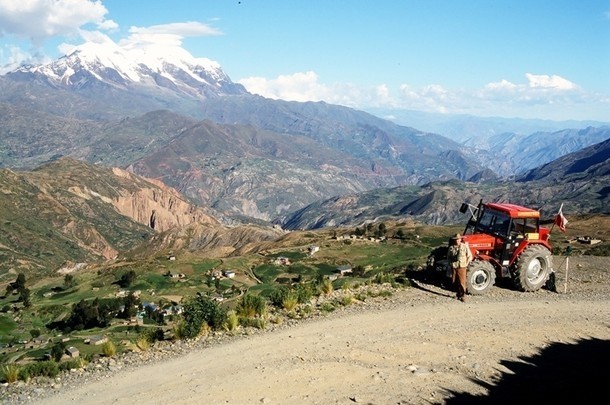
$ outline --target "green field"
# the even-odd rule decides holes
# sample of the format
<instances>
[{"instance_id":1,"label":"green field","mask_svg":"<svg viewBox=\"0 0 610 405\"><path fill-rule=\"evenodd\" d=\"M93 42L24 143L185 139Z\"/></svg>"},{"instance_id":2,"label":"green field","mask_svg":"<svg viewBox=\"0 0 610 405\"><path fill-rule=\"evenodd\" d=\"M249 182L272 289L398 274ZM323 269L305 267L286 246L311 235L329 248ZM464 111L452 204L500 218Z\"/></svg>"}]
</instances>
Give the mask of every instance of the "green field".
<instances>
[{"instance_id":1,"label":"green field","mask_svg":"<svg viewBox=\"0 0 610 405\"><path fill-rule=\"evenodd\" d=\"M200 294L222 297L227 308L234 308L239 298L246 292L267 297L281 285L288 287L297 283L315 283L325 277L337 274L337 266L346 265L366 269L365 273L353 277L348 274L334 282L336 288L362 282L381 273L401 274L409 263L423 264L431 248L428 243L435 243L445 238L431 236L424 240L408 238L377 242L365 240L335 240L326 233L308 232L298 240L304 245L287 243L282 247L262 254L212 259L191 254L183 258L178 255L171 260L165 255L159 255L145 262L121 262L77 272L73 275L73 285L65 285L64 276L57 275L36 280L26 280L26 287L30 289L31 307L23 308L16 295L0 297L0 345L0 361L40 357L49 351L60 334L84 354L98 354L101 348L83 343L85 338L95 335L105 335L116 342L135 341L144 328L164 326L146 317L145 326L135 326L119 319L112 319L109 327L67 331L61 331L49 328L53 322L61 322L69 318L74 306L81 301L92 303L95 298L104 303L119 300L130 292L138 292L140 301L164 305ZM43 347L27 348L25 342L31 341L35 334L49 337L52 342ZM121 281L129 271L135 274L129 285L121 285ZM321 249L313 255L309 255L307 247L316 243ZM230 278L222 276L231 270L235 275ZM165 328L171 328L171 322L165 321ZM277 258L284 258L289 261L280 263ZM118 351L125 348L117 344Z\"/></svg>"}]
</instances>

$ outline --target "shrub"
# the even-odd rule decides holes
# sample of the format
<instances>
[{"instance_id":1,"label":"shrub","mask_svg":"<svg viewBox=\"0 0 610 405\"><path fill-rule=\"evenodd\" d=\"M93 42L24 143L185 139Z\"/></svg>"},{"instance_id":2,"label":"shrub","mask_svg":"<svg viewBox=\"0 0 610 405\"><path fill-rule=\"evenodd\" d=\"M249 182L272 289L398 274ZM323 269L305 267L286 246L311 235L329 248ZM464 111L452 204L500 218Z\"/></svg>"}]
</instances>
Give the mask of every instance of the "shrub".
<instances>
[{"instance_id":1,"label":"shrub","mask_svg":"<svg viewBox=\"0 0 610 405\"><path fill-rule=\"evenodd\" d=\"M354 276L361 277L365 275L366 271L363 265L358 265L353 268L353 274Z\"/></svg>"},{"instance_id":2,"label":"shrub","mask_svg":"<svg viewBox=\"0 0 610 405\"><path fill-rule=\"evenodd\" d=\"M194 338L201 334L203 324L207 325L213 329L219 329L223 327L226 319L226 311L219 306L217 302L213 301L210 297L200 295L187 299L183 307L184 311L183 315L184 323L179 324L181 329L175 336L182 338Z\"/></svg>"},{"instance_id":3,"label":"shrub","mask_svg":"<svg viewBox=\"0 0 610 405\"><path fill-rule=\"evenodd\" d=\"M269 317L269 322L270 322L274 324L279 325L283 324L284 320L282 316L278 314L276 314Z\"/></svg>"},{"instance_id":4,"label":"shrub","mask_svg":"<svg viewBox=\"0 0 610 405\"><path fill-rule=\"evenodd\" d=\"M413 284L411 280L407 277L402 277L402 276L396 278L396 282L405 287L413 287Z\"/></svg>"},{"instance_id":5,"label":"shrub","mask_svg":"<svg viewBox=\"0 0 610 405\"><path fill-rule=\"evenodd\" d=\"M367 294L363 293L359 293L356 295L356 299L363 302L368 298Z\"/></svg>"},{"instance_id":6,"label":"shrub","mask_svg":"<svg viewBox=\"0 0 610 405\"><path fill-rule=\"evenodd\" d=\"M28 368L26 367L21 367L19 371L19 374L18 379L25 382L28 382L31 378L30 372Z\"/></svg>"},{"instance_id":7,"label":"shrub","mask_svg":"<svg viewBox=\"0 0 610 405\"><path fill-rule=\"evenodd\" d=\"M32 377L42 376L52 378L56 377L60 371L59 364L54 361L42 361L40 362L30 363L24 366L21 374L24 378L26 380Z\"/></svg>"},{"instance_id":8,"label":"shrub","mask_svg":"<svg viewBox=\"0 0 610 405\"><path fill-rule=\"evenodd\" d=\"M290 294L285 297L282 303L283 308L288 311L292 311L297 307L298 303L298 299L296 293L292 292Z\"/></svg>"},{"instance_id":9,"label":"shrub","mask_svg":"<svg viewBox=\"0 0 610 405\"><path fill-rule=\"evenodd\" d=\"M279 286L279 287L273 289L273 290L269 296L269 300L271 304L272 305L276 307L280 308L283 306L283 302L286 297L289 293L290 291L287 287L283 286Z\"/></svg>"},{"instance_id":10,"label":"shrub","mask_svg":"<svg viewBox=\"0 0 610 405\"><path fill-rule=\"evenodd\" d=\"M309 316L313 311L313 306L310 304L308 304L301 307L299 312L300 312L303 317Z\"/></svg>"},{"instance_id":11,"label":"shrub","mask_svg":"<svg viewBox=\"0 0 610 405\"><path fill-rule=\"evenodd\" d=\"M20 373L20 367L15 364L5 364L0 369L0 375L3 381L7 383L12 383L17 381L19 377Z\"/></svg>"},{"instance_id":12,"label":"shrub","mask_svg":"<svg viewBox=\"0 0 610 405\"><path fill-rule=\"evenodd\" d=\"M62 364L61 362L59 366L60 370L65 370L80 369L84 367L88 364L88 361L81 357L78 358L72 359L63 363Z\"/></svg>"},{"instance_id":13,"label":"shrub","mask_svg":"<svg viewBox=\"0 0 610 405\"><path fill-rule=\"evenodd\" d=\"M350 295L345 295L341 297L339 301L341 305L346 306L348 306L354 303L355 301L353 295L349 294Z\"/></svg>"},{"instance_id":14,"label":"shrub","mask_svg":"<svg viewBox=\"0 0 610 405\"><path fill-rule=\"evenodd\" d=\"M227 317L224 328L228 331L231 332L235 331L238 328L239 324L239 318L237 314L234 310L231 310L227 312Z\"/></svg>"},{"instance_id":15,"label":"shrub","mask_svg":"<svg viewBox=\"0 0 610 405\"><path fill-rule=\"evenodd\" d=\"M153 328L147 328L143 331L141 332L141 336L145 337L148 341L149 343L153 343L157 341L161 341L164 340L164 334L163 329L159 328Z\"/></svg>"},{"instance_id":16,"label":"shrub","mask_svg":"<svg viewBox=\"0 0 610 405\"><path fill-rule=\"evenodd\" d=\"M389 297L393 296L393 292L390 290L381 290L378 294L378 296L383 297Z\"/></svg>"},{"instance_id":17,"label":"shrub","mask_svg":"<svg viewBox=\"0 0 610 405\"><path fill-rule=\"evenodd\" d=\"M314 295L314 289L312 285L313 284L308 283L306 284L299 284L296 289L296 293L298 301L300 304L304 304L309 303Z\"/></svg>"},{"instance_id":18,"label":"shrub","mask_svg":"<svg viewBox=\"0 0 610 405\"><path fill-rule=\"evenodd\" d=\"M392 274L388 273L378 273L375 277L375 282L378 284L391 283L389 284L395 283L394 277Z\"/></svg>"},{"instance_id":19,"label":"shrub","mask_svg":"<svg viewBox=\"0 0 610 405\"><path fill-rule=\"evenodd\" d=\"M321 311L326 312L331 312L335 310L335 309L334 305L330 302L325 302L320 306Z\"/></svg>"},{"instance_id":20,"label":"shrub","mask_svg":"<svg viewBox=\"0 0 610 405\"><path fill-rule=\"evenodd\" d=\"M173 332L175 338L179 340L186 339L187 337L186 326L186 322L185 320L181 320L172 328L172 332Z\"/></svg>"},{"instance_id":21,"label":"shrub","mask_svg":"<svg viewBox=\"0 0 610 405\"><path fill-rule=\"evenodd\" d=\"M197 336L208 336L210 332L212 329L207 323L203 323L201 326L201 327Z\"/></svg>"},{"instance_id":22,"label":"shrub","mask_svg":"<svg viewBox=\"0 0 610 405\"><path fill-rule=\"evenodd\" d=\"M334 288L331 280L327 278L325 279L324 279L320 285L320 292L325 295L328 296L332 294L334 290Z\"/></svg>"},{"instance_id":23,"label":"shrub","mask_svg":"<svg viewBox=\"0 0 610 405\"><path fill-rule=\"evenodd\" d=\"M263 318L240 318L240 323L245 327L253 327L259 329L265 329L267 325L267 321Z\"/></svg>"},{"instance_id":24,"label":"shrub","mask_svg":"<svg viewBox=\"0 0 610 405\"><path fill-rule=\"evenodd\" d=\"M610 256L610 245L598 245L586 251L585 254L589 255L600 256Z\"/></svg>"},{"instance_id":25,"label":"shrub","mask_svg":"<svg viewBox=\"0 0 610 405\"><path fill-rule=\"evenodd\" d=\"M264 297L257 295L245 294L242 298L237 307L237 312L240 317L248 318L252 318L256 316L260 316L261 317L267 314L267 302Z\"/></svg>"},{"instance_id":26,"label":"shrub","mask_svg":"<svg viewBox=\"0 0 610 405\"><path fill-rule=\"evenodd\" d=\"M148 337L144 334L142 334L136 338L135 345L142 351L147 351L150 347L151 343Z\"/></svg>"},{"instance_id":27,"label":"shrub","mask_svg":"<svg viewBox=\"0 0 610 405\"><path fill-rule=\"evenodd\" d=\"M80 358L74 359L69 363L71 363L75 366L74 367L70 367L72 368L81 369L88 365L90 361L82 357L78 357Z\"/></svg>"},{"instance_id":28,"label":"shrub","mask_svg":"<svg viewBox=\"0 0 610 405\"><path fill-rule=\"evenodd\" d=\"M101 350L102 350L102 354L107 357L113 357L116 355L117 351L115 344L111 341L107 341L107 342L103 344Z\"/></svg>"}]
</instances>

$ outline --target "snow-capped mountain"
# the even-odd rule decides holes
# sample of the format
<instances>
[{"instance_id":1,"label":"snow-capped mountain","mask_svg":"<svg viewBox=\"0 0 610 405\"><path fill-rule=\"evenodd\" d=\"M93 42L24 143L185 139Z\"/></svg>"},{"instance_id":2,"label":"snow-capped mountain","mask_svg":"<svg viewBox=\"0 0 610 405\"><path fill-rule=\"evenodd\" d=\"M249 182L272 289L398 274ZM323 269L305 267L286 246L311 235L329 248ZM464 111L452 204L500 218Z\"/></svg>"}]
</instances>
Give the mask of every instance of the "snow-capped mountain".
<instances>
[{"instance_id":1,"label":"snow-capped mountain","mask_svg":"<svg viewBox=\"0 0 610 405\"><path fill-rule=\"evenodd\" d=\"M51 63L35 66L24 66L6 75L15 78L34 77L53 86L75 90L80 90L103 85L118 89L134 91L153 90L176 92L181 97L198 99L229 94L247 94L246 90L241 85L233 83L217 62L204 58L196 58L182 48L163 46L133 47L122 47L112 42L100 43L91 42L76 47L73 52Z\"/></svg>"}]
</instances>

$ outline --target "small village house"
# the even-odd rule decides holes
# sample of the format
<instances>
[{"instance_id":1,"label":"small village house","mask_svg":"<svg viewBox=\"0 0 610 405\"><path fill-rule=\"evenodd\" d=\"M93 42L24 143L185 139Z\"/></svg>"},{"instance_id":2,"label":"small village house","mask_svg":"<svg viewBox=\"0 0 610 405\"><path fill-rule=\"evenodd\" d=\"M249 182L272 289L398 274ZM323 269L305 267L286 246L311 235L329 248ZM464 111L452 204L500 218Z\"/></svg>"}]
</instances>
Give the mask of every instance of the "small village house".
<instances>
[{"instance_id":1,"label":"small village house","mask_svg":"<svg viewBox=\"0 0 610 405\"><path fill-rule=\"evenodd\" d=\"M71 346L65 349L65 353L71 358L75 358L79 357L80 354L78 349L73 346Z\"/></svg>"}]
</instances>

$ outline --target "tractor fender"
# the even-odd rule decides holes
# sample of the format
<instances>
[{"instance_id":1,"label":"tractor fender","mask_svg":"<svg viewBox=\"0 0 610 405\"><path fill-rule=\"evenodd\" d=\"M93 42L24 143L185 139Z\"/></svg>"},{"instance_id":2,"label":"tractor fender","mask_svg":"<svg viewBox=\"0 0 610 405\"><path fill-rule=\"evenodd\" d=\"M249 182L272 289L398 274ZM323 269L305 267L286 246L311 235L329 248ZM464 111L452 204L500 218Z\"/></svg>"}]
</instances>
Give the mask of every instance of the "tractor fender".
<instances>
[{"instance_id":1,"label":"tractor fender","mask_svg":"<svg viewBox=\"0 0 610 405\"><path fill-rule=\"evenodd\" d=\"M494 267L497 273L502 267L500 263L493 257L485 254L478 253L474 256L473 260L479 260L486 261L492 264L493 268Z\"/></svg>"},{"instance_id":2,"label":"tractor fender","mask_svg":"<svg viewBox=\"0 0 610 405\"><path fill-rule=\"evenodd\" d=\"M541 245L548 249L548 250L552 252L552 248L548 242L540 240L533 242L529 242L531 241L524 240L523 242L519 244L519 245L514 252L511 258L509 266L512 266L524 250L533 245Z\"/></svg>"}]
</instances>

